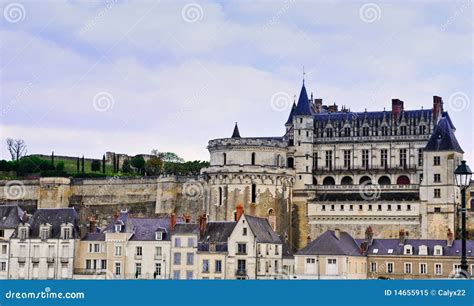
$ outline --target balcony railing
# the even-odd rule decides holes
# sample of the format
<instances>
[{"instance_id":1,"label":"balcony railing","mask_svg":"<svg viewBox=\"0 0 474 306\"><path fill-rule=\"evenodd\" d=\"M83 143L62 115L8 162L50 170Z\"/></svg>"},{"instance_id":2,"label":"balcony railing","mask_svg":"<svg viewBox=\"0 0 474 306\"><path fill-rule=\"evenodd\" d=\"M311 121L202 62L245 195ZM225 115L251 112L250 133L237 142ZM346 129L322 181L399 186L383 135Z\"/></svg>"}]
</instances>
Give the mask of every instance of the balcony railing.
<instances>
[{"instance_id":1,"label":"balcony railing","mask_svg":"<svg viewBox=\"0 0 474 306\"><path fill-rule=\"evenodd\" d=\"M135 255L135 259L140 260L142 259L142 255L136 254Z\"/></svg>"},{"instance_id":2,"label":"balcony railing","mask_svg":"<svg viewBox=\"0 0 474 306\"><path fill-rule=\"evenodd\" d=\"M69 258L67 257L61 257L60 262L63 263L68 263L69 262Z\"/></svg>"},{"instance_id":3,"label":"balcony railing","mask_svg":"<svg viewBox=\"0 0 474 306\"><path fill-rule=\"evenodd\" d=\"M324 191L329 191L333 190L338 191L357 191L363 188L368 185L351 184L353 185L306 185L306 189L312 189ZM394 190L418 190L419 185L411 184L403 185L393 184L387 185L383 185L373 184L374 189L383 191Z\"/></svg>"},{"instance_id":4,"label":"balcony railing","mask_svg":"<svg viewBox=\"0 0 474 306\"><path fill-rule=\"evenodd\" d=\"M18 260L19 263L25 263L26 261L26 257L19 257Z\"/></svg>"},{"instance_id":5,"label":"balcony railing","mask_svg":"<svg viewBox=\"0 0 474 306\"><path fill-rule=\"evenodd\" d=\"M91 269L75 268L74 270L74 274L81 275L104 275L108 272L107 271L106 269Z\"/></svg>"},{"instance_id":6,"label":"balcony railing","mask_svg":"<svg viewBox=\"0 0 474 306\"><path fill-rule=\"evenodd\" d=\"M246 276L247 274L246 269L237 269L235 275L238 276Z\"/></svg>"},{"instance_id":7,"label":"balcony railing","mask_svg":"<svg viewBox=\"0 0 474 306\"><path fill-rule=\"evenodd\" d=\"M162 260L163 259L163 255L161 254L155 254L154 257L155 260Z\"/></svg>"},{"instance_id":8,"label":"balcony railing","mask_svg":"<svg viewBox=\"0 0 474 306\"><path fill-rule=\"evenodd\" d=\"M55 258L53 257L48 257L47 259L47 263L54 263L55 262Z\"/></svg>"},{"instance_id":9,"label":"balcony railing","mask_svg":"<svg viewBox=\"0 0 474 306\"><path fill-rule=\"evenodd\" d=\"M31 260L32 263L39 263L40 260L39 257L32 257Z\"/></svg>"}]
</instances>

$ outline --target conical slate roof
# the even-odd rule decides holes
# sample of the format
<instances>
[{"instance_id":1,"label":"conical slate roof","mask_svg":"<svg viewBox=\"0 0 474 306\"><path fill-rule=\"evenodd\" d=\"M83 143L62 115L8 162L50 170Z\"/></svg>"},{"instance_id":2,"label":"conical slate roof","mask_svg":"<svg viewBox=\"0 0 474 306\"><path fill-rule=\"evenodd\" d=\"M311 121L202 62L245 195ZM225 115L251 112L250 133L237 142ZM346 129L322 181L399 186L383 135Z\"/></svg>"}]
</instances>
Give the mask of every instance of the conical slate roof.
<instances>
[{"instance_id":1,"label":"conical slate roof","mask_svg":"<svg viewBox=\"0 0 474 306\"><path fill-rule=\"evenodd\" d=\"M296 108L296 103L293 103L293 105L288 118L287 123L286 121L285 125L290 124L292 124L294 113L294 112Z\"/></svg>"},{"instance_id":2,"label":"conical slate roof","mask_svg":"<svg viewBox=\"0 0 474 306\"><path fill-rule=\"evenodd\" d=\"M231 138L241 138L237 122L236 121L232 136Z\"/></svg>"},{"instance_id":3,"label":"conical slate roof","mask_svg":"<svg viewBox=\"0 0 474 306\"><path fill-rule=\"evenodd\" d=\"M299 97L297 105L294 111L293 115L309 115L311 116L313 114L311 110L310 104L305 86L303 81L303 84Z\"/></svg>"}]
</instances>

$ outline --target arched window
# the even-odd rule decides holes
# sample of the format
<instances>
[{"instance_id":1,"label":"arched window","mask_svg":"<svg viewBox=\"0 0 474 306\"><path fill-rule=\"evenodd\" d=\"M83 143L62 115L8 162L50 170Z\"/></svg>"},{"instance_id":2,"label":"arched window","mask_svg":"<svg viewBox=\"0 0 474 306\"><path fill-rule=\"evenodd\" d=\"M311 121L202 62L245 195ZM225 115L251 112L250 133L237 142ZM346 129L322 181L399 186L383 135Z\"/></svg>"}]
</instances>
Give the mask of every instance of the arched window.
<instances>
[{"instance_id":1,"label":"arched window","mask_svg":"<svg viewBox=\"0 0 474 306\"><path fill-rule=\"evenodd\" d=\"M389 177L387 176L383 176L378 179L378 184L381 185L390 185L391 183L391 181Z\"/></svg>"},{"instance_id":2,"label":"arched window","mask_svg":"<svg viewBox=\"0 0 474 306\"><path fill-rule=\"evenodd\" d=\"M280 167L280 154L278 154L276 155L276 159L275 163L277 167Z\"/></svg>"},{"instance_id":3,"label":"arched window","mask_svg":"<svg viewBox=\"0 0 474 306\"><path fill-rule=\"evenodd\" d=\"M287 167L290 168L294 169L294 161L293 157L289 157L287 160Z\"/></svg>"},{"instance_id":4,"label":"arched window","mask_svg":"<svg viewBox=\"0 0 474 306\"><path fill-rule=\"evenodd\" d=\"M251 165L255 165L256 161L256 154L254 151L251 155Z\"/></svg>"},{"instance_id":5,"label":"arched window","mask_svg":"<svg viewBox=\"0 0 474 306\"><path fill-rule=\"evenodd\" d=\"M397 177L397 184L400 185L408 185L410 184L410 180L409 177L408 177L404 175Z\"/></svg>"},{"instance_id":6,"label":"arched window","mask_svg":"<svg viewBox=\"0 0 474 306\"><path fill-rule=\"evenodd\" d=\"M227 163L227 154L225 153L223 153L223 165L226 165Z\"/></svg>"},{"instance_id":7,"label":"arched window","mask_svg":"<svg viewBox=\"0 0 474 306\"><path fill-rule=\"evenodd\" d=\"M314 176L313 179L313 185L317 185L317 180Z\"/></svg>"},{"instance_id":8,"label":"arched window","mask_svg":"<svg viewBox=\"0 0 474 306\"><path fill-rule=\"evenodd\" d=\"M273 216L274 214L274 212L272 208L271 207L268 211L268 216Z\"/></svg>"},{"instance_id":9,"label":"arched window","mask_svg":"<svg viewBox=\"0 0 474 306\"><path fill-rule=\"evenodd\" d=\"M341 185L351 185L353 184L353 180L352 177L348 176L344 176L346 177L343 177L341 181Z\"/></svg>"},{"instance_id":10,"label":"arched window","mask_svg":"<svg viewBox=\"0 0 474 306\"><path fill-rule=\"evenodd\" d=\"M364 176L360 178L359 183L360 184L362 185L363 184L369 185L373 183L372 182L371 178L367 176Z\"/></svg>"},{"instance_id":11,"label":"arched window","mask_svg":"<svg viewBox=\"0 0 474 306\"><path fill-rule=\"evenodd\" d=\"M323 185L335 185L335 181L333 177L329 176L325 177L323 181Z\"/></svg>"}]
</instances>

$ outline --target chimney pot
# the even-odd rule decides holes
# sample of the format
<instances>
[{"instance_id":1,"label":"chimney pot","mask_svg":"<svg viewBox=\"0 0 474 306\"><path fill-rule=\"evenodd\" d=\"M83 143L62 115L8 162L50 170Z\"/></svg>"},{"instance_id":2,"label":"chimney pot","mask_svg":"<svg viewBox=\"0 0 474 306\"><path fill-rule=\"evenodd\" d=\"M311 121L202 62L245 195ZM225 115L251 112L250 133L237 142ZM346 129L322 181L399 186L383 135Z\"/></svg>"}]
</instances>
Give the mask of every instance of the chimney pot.
<instances>
[{"instance_id":1,"label":"chimney pot","mask_svg":"<svg viewBox=\"0 0 474 306\"><path fill-rule=\"evenodd\" d=\"M334 233L337 239L339 240L340 238L340 229L336 228L334 231Z\"/></svg>"},{"instance_id":2,"label":"chimney pot","mask_svg":"<svg viewBox=\"0 0 474 306\"><path fill-rule=\"evenodd\" d=\"M453 245L454 237L454 236L450 229L448 229L447 238L447 246L450 247Z\"/></svg>"},{"instance_id":3,"label":"chimney pot","mask_svg":"<svg viewBox=\"0 0 474 306\"><path fill-rule=\"evenodd\" d=\"M244 208L243 208L242 204L238 204L236 208L236 221L239 221L244 212Z\"/></svg>"},{"instance_id":4,"label":"chimney pot","mask_svg":"<svg viewBox=\"0 0 474 306\"><path fill-rule=\"evenodd\" d=\"M170 230L173 231L176 224L176 214L174 213L172 213L170 219Z\"/></svg>"}]
</instances>

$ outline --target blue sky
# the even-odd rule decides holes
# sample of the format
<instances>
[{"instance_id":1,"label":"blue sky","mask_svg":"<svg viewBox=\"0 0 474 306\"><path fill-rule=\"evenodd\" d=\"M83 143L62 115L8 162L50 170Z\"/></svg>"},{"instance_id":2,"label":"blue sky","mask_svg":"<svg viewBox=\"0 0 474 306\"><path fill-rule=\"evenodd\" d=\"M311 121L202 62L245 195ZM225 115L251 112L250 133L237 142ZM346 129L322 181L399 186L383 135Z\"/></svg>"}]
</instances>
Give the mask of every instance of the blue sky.
<instances>
[{"instance_id":1,"label":"blue sky","mask_svg":"<svg viewBox=\"0 0 474 306\"><path fill-rule=\"evenodd\" d=\"M326 103L345 105L354 111L390 109L392 97L404 100L406 109L431 108L433 95L440 95L457 128L456 134L470 162L474 164L473 102L473 1L419 1L399 3L395 1L233 1L106 1L102 2L58 1L15 1L0 2L1 94L0 126L2 144L6 137L25 138L30 153L54 153L61 155L100 157L107 151L135 154L148 153L153 149L176 152L186 159L209 159L206 146L209 139L231 136L234 123L238 120L242 136L278 136L284 134L284 127L294 95L299 93L304 65L307 89ZM9 158L6 147L2 145L0 159Z\"/></svg>"}]
</instances>

